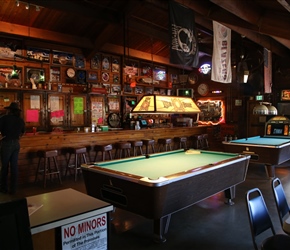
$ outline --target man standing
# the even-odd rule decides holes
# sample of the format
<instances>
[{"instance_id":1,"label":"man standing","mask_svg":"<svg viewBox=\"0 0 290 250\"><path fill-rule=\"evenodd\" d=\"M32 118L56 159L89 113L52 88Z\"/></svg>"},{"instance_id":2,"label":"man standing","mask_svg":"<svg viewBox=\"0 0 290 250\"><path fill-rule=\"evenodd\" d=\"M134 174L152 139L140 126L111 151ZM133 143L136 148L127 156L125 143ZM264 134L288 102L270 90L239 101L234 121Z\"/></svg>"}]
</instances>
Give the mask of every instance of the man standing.
<instances>
[{"instance_id":1,"label":"man standing","mask_svg":"<svg viewBox=\"0 0 290 250\"><path fill-rule=\"evenodd\" d=\"M4 193L8 193L8 181L9 165L10 167L10 185L9 194L15 194L16 190L18 174L18 157L20 149L20 145L19 141L20 137L24 134L25 130L25 124L24 120L20 117L21 110L16 102L13 102L7 107L4 108L8 110L7 114L0 117L0 122L1 144L1 165L2 163L0 182L0 191Z\"/></svg>"}]
</instances>

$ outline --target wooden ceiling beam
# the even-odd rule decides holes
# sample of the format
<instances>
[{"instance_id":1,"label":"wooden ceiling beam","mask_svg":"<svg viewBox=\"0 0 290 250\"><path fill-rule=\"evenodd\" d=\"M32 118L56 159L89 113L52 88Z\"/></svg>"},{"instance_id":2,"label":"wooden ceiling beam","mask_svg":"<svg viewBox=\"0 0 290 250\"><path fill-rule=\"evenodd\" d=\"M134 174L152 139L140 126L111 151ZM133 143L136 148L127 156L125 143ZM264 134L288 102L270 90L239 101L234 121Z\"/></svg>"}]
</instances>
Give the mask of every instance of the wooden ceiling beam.
<instances>
[{"instance_id":1,"label":"wooden ceiling beam","mask_svg":"<svg viewBox=\"0 0 290 250\"><path fill-rule=\"evenodd\" d=\"M94 47L93 43L88 39L83 37L76 36L45 30L31 27L3 22L0 21L0 33L8 34L22 37L32 39L43 40L73 46L80 48L93 49Z\"/></svg>"}]
</instances>

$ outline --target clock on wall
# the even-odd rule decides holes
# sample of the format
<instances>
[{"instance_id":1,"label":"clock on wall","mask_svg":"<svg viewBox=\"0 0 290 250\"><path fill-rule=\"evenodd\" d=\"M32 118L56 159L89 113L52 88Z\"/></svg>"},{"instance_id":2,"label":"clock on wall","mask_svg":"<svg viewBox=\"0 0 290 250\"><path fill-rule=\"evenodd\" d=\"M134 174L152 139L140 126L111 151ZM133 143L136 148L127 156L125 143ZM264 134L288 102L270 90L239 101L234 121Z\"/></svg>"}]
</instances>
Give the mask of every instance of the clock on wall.
<instances>
[{"instance_id":1,"label":"clock on wall","mask_svg":"<svg viewBox=\"0 0 290 250\"><path fill-rule=\"evenodd\" d=\"M66 71L67 76L70 78L71 78L75 77L75 73L76 74L74 69L72 68L68 68Z\"/></svg>"},{"instance_id":2,"label":"clock on wall","mask_svg":"<svg viewBox=\"0 0 290 250\"><path fill-rule=\"evenodd\" d=\"M197 90L198 94L202 96L206 96L209 92L209 86L205 83L201 83L200 85L199 83Z\"/></svg>"}]
</instances>

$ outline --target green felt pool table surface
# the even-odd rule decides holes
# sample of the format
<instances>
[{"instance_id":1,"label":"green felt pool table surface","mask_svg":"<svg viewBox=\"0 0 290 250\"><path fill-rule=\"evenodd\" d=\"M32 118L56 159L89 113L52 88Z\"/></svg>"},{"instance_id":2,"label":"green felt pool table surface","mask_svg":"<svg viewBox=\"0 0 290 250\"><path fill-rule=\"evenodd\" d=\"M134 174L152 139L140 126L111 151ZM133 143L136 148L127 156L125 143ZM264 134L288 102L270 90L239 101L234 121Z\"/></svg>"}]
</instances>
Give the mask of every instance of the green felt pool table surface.
<instances>
[{"instance_id":1,"label":"green felt pool table surface","mask_svg":"<svg viewBox=\"0 0 290 250\"><path fill-rule=\"evenodd\" d=\"M125 173L142 177L147 177L152 180L162 177L170 176L179 173L185 173L188 171L197 171L201 169L205 166L213 166L217 163L232 159L238 156L238 154L207 151L190 150L190 155L183 150L178 150L161 153L153 154L147 158L143 156L123 159L93 164L101 168Z\"/></svg>"}]
</instances>

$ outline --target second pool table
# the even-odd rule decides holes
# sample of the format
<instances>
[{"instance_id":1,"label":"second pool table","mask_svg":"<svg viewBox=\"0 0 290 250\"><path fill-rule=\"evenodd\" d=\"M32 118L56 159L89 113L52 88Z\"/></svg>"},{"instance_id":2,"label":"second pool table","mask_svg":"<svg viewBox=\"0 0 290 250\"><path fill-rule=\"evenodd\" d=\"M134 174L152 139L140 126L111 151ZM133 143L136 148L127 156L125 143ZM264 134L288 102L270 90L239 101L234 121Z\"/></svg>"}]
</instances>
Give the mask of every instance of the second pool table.
<instances>
[{"instance_id":1,"label":"second pool table","mask_svg":"<svg viewBox=\"0 0 290 250\"><path fill-rule=\"evenodd\" d=\"M259 163L265 165L265 169L267 174L270 178L275 176L275 166L287 161L290 159L290 137L266 136L253 136L255 137L244 138L230 141L226 142L223 142L224 148L226 152L239 153L244 154L252 156L250 160L253 163Z\"/></svg>"},{"instance_id":2,"label":"second pool table","mask_svg":"<svg viewBox=\"0 0 290 250\"><path fill-rule=\"evenodd\" d=\"M233 204L232 200L235 196L235 186L245 180L250 157L238 154L207 151L190 150L185 152L184 150L175 150L173 151L123 159L82 165L82 170L86 187L87 193L92 196L108 202L120 208L154 220L154 240L158 242L163 242L166 240L164 236L168 230L171 214L190 206L221 191L225 191L225 195L229 204Z\"/></svg>"}]
</instances>

